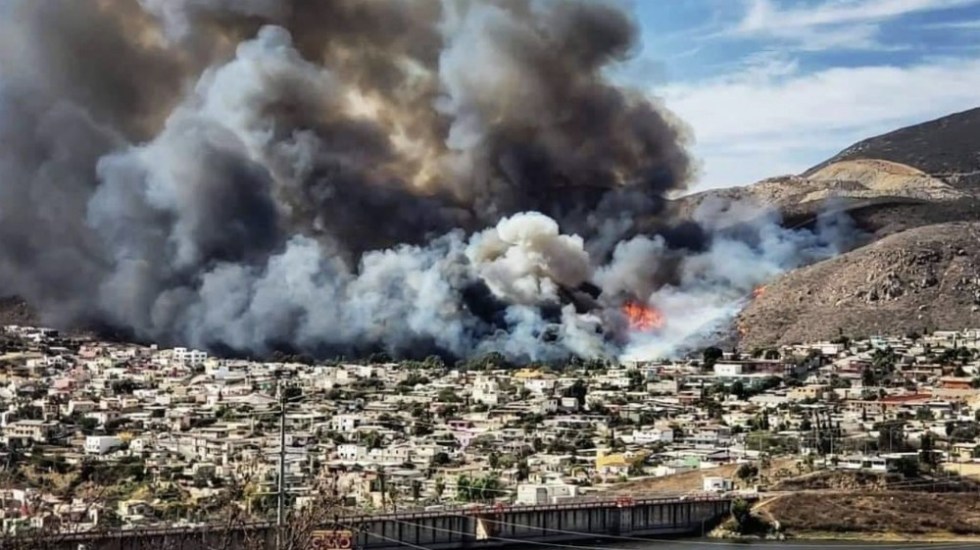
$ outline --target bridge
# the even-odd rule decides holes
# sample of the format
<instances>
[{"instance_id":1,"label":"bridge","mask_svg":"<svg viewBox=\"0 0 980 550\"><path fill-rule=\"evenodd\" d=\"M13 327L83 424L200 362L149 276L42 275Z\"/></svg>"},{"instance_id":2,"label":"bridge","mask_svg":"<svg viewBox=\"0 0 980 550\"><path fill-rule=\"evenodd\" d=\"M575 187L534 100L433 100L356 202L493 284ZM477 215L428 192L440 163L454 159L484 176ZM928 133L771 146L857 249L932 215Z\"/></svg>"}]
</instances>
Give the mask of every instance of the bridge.
<instances>
[{"instance_id":1,"label":"bridge","mask_svg":"<svg viewBox=\"0 0 980 550\"><path fill-rule=\"evenodd\" d=\"M725 495L699 495L676 497L623 497L545 505L511 506L500 505L468 507L428 511L365 515L340 516L335 524L324 528L349 530L353 534L349 545L359 550L403 550L407 548L436 550L493 548L525 544L589 542L600 540L630 540L659 537L701 536L728 515L733 497ZM80 546L88 550L197 550L251 548L274 548L275 526L267 523L258 523L231 529L214 527L194 529L160 529L83 534L60 537L45 546L51 550L77 550ZM742 496L746 500L754 500L755 496Z\"/></svg>"}]
</instances>

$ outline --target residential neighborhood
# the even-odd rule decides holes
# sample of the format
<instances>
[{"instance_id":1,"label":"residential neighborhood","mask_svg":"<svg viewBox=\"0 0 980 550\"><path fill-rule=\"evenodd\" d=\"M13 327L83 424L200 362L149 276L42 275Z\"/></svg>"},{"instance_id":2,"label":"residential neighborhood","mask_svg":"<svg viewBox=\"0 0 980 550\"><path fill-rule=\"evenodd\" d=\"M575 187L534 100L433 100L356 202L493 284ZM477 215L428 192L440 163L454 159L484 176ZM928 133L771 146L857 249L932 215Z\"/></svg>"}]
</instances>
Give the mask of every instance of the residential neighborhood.
<instances>
[{"instance_id":1,"label":"residential neighborhood","mask_svg":"<svg viewBox=\"0 0 980 550\"><path fill-rule=\"evenodd\" d=\"M577 360L564 364L512 365L496 354L449 365L440 357L394 362L379 353L361 361L315 361L308 357L280 355L270 362L212 357L200 350L99 341L40 328L7 325L2 330L0 364L0 516L5 533L30 529L84 529L195 525L213 522L231 506L256 519L274 517L280 484L289 507L300 507L327 494L340 508L369 512L433 509L474 503L545 504L615 493L626 485L634 491L665 491L655 481L698 472L696 492L759 491L785 468L800 472L827 469L909 473L924 468L980 475L980 330L853 339L843 334L833 341L758 350L702 349L684 359L629 362Z\"/></svg>"}]
</instances>

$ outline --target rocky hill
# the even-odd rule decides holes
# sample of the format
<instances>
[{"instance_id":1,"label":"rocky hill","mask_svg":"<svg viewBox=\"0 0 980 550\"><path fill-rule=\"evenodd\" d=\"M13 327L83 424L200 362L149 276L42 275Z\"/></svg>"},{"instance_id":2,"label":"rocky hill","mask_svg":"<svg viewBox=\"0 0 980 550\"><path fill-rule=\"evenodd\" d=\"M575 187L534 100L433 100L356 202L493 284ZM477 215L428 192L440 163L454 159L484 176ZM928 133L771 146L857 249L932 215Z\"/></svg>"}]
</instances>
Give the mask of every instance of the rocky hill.
<instances>
[{"instance_id":1,"label":"rocky hill","mask_svg":"<svg viewBox=\"0 0 980 550\"><path fill-rule=\"evenodd\" d=\"M34 311L28 304L18 297L11 296L0 297L0 325L22 325L29 326L38 324L38 318Z\"/></svg>"},{"instance_id":2,"label":"rocky hill","mask_svg":"<svg viewBox=\"0 0 980 550\"><path fill-rule=\"evenodd\" d=\"M976 189L980 187L980 107L927 122L903 128L856 143L835 156L805 172L803 176L811 176L836 163L858 159L879 159L907 165L959 188Z\"/></svg>"},{"instance_id":3,"label":"rocky hill","mask_svg":"<svg viewBox=\"0 0 980 550\"><path fill-rule=\"evenodd\" d=\"M886 334L897 334L934 329L980 327L980 223L954 222L906 230L835 258L791 272L772 282L740 315L738 323L742 347L749 348L833 338L842 333L852 337Z\"/></svg>"},{"instance_id":4,"label":"rocky hill","mask_svg":"<svg viewBox=\"0 0 980 550\"><path fill-rule=\"evenodd\" d=\"M831 338L843 333L850 336L980 327L980 108L891 132L856 144L798 176L775 178L740 189L709 192L737 198L747 198L782 210L786 226L804 223L827 205L826 199L834 199L837 208L848 211L858 226L867 233L866 245L835 258L790 272L774 280L740 315L736 325L740 346L747 348ZM695 205L706 197L696 196L686 199Z\"/></svg>"}]
</instances>

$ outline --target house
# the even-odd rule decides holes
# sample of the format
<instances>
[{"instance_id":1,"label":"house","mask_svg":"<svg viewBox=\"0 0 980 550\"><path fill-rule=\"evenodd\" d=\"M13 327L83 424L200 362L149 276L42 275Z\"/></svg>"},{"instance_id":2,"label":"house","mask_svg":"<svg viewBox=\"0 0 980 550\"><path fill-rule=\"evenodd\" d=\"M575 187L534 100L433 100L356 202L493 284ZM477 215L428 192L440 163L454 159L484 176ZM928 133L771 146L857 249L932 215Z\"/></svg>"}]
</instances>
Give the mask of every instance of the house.
<instances>
[{"instance_id":1,"label":"house","mask_svg":"<svg viewBox=\"0 0 980 550\"><path fill-rule=\"evenodd\" d=\"M110 451L121 446L123 442L121 438L113 436L87 436L84 445L84 450L86 454L100 455L105 454Z\"/></svg>"},{"instance_id":2,"label":"house","mask_svg":"<svg viewBox=\"0 0 980 550\"><path fill-rule=\"evenodd\" d=\"M595 462L596 471L599 475L606 476L617 476L628 475L630 468L636 465L642 464L649 454L647 451L633 452L628 451L623 453L608 454L604 451L600 450L597 454Z\"/></svg>"},{"instance_id":3,"label":"house","mask_svg":"<svg viewBox=\"0 0 980 550\"><path fill-rule=\"evenodd\" d=\"M734 485L732 480L716 476L707 476L703 478L703 490L706 492L724 492L731 491Z\"/></svg>"},{"instance_id":4,"label":"house","mask_svg":"<svg viewBox=\"0 0 980 550\"><path fill-rule=\"evenodd\" d=\"M18 439L41 443L47 443L55 432L57 427L57 423L49 421L33 420L20 420L8 424L4 429L4 435L8 442Z\"/></svg>"},{"instance_id":5,"label":"house","mask_svg":"<svg viewBox=\"0 0 980 550\"><path fill-rule=\"evenodd\" d=\"M639 445L644 445L661 442L666 443L673 442L674 430L668 427L659 428L647 427L648 428L635 429L632 434L632 443Z\"/></svg>"},{"instance_id":6,"label":"house","mask_svg":"<svg viewBox=\"0 0 980 550\"><path fill-rule=\"evenodd\" d=\"M827 392L831 389L829 385L823 384L809 384L804 386L792 388L788 394L789 399L796 401L808 400L821 398Z\"/></svg>"},{"instance_id":7,"label":"house","mask_svg":"<svg viewBox=\"0 0 980 550\"><path fill-rule=\"evenodd\" d=\"M521 505L557 504L564 500L575 498L578 494L579 487L577 485L565 484L535 484L526 483L518 485L516 499L515 503Z\"/></svg>"},{"instance_id":8,"label":"house","mask_svg":"<svg viewBox=\"0 0 980 550\"><path fill-rule=\"evenodd\" d=\"M189 366L196 366L202 364L207 358L207 353L203 351L189 349L181 347L177 347L173 349L173 359L177 362Z\"/></svg>"}]
</instances>

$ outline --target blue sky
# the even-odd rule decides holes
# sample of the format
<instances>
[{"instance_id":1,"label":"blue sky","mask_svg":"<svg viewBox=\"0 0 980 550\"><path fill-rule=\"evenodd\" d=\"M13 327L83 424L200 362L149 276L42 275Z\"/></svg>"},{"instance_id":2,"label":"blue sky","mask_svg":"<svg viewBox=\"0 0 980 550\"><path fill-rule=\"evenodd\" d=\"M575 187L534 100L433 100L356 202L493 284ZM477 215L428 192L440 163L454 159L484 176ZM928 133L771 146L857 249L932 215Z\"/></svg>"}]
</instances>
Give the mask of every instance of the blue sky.
<instances>
[{"instance_id":1,"label":"blue sky","mask_svg":"<svg viewBox=\"0 0 980 550\"><path fill-rule=\"evenodd\" d=\"M799 172L854 142L899 127L980 106L980 0L630 0L642 27L642 47L635 58L617 72L619 77L659 98L690 127L695 143L693 149L701 164L694 190L751 183L768 176Z\"/></svg>"}]
</instances>

